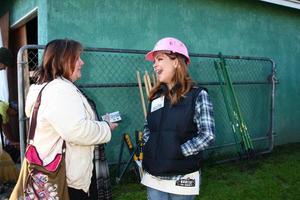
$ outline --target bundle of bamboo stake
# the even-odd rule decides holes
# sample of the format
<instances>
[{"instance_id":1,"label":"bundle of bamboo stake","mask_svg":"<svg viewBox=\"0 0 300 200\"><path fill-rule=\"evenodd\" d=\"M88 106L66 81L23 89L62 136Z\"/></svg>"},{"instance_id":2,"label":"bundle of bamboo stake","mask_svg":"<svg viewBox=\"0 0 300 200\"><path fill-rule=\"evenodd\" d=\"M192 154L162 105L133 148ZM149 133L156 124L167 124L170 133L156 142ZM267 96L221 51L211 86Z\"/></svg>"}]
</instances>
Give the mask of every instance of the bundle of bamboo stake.
<instances>
[{"instance_id":1,"label":"bundle of bamboo stake","mask_svg":"<svg viewBox=\"0 0 300 200\"><path fill-rule=\"evenodd\" d=\"M155 86L156 82L156 80L154 74L151 75L152 79L152 82L149 73L146 71L145 71L143 76L144 84L142 84L141 77L141 75L139 71L136 71L137 78L139 89L141 99L142 107L145 119L147 114L145 99L144 95L143 86L145 87L146 97L146 99L148 99L151 89Z\"/></svg>"}]
</instances>

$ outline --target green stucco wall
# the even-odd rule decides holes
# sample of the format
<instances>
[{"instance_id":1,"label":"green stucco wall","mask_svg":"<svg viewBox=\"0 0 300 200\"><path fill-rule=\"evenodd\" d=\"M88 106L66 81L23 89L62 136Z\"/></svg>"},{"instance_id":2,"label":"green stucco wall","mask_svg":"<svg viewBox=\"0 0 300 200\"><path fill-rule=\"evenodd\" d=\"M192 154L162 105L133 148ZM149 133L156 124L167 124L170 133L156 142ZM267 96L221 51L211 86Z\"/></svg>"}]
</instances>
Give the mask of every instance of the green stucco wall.
<instances>
[{"instance_id":1,"label":"green stucco wall","mask_svg":"<svg viewBox=\"0 0 300 200\"><path fill-rule=\"evenodd\" d=\"M39 43L44 44L48 41L55 38L70 38L81 41L85 46L97 47L137 49L151 49L157 40L166 36L171 36L179 38L185 42L191 52L198 53L211 53L216 54L220 51L225 54L230 55L262 56L271 58L277 63L277 78L279 82L276 91L275 120L276 144L300 141L300 91L297 86L300 84L299 73L300 62L298 58L300 54L300 10L278 6L260 1L220 0L209 1L205 0L154 0L150 1L144 0L126 0L120 1L104 0L100 1L94 0L85 0L79 1L67 0L63 1L57 0L46 1L40 0L27 0L25 4L28 10L37 5L39 8L38 12L39 26ZM11 24L25 12L23 7L18 5L25 1L15 1L11 14ZM113 145L119 143L119 139L114 135Z\"/></svg>"},{"instance_id":2,"label":"green stucco wall","mask_svg":"<svg viewBox=\"0 0 300 200\"><path fill-rule=\"evenodd\" d=\"M21 19L25 15L38 6L38 0L15 0L11 1L12 8L11 9L12 12L10 12L10 24L14 24Z\"/></svg>"},{"instance_id":3,"label":"green stucco wall","mask_svg":"<svg viewBox=\"0 0 300 200\"><path fill-rule=\"evenodd\" d=\"M9 1L5 1L1 2L0 12L0 16L4 14L7 10L10 14L9 21L10 19L10 25L15 25L22 19L26 16L35 9L38 8L38 43L41 44L47 43L48 39L47 34L47 15L47 1L45 0L13 0ZM19 26L20 24L16 25Z\"/></svg>"},{"instance_id":4,"label":"green stucco wall","mask_svg":"<svg viewBox=\"0 0 300 200\"><path fill-rule=\"evenodd\" d=\"M190 52L207 53L217 53L221 50L224 54L233 55L266 56L271 58L277 63L277 77L279 81L276 92L276 98L275 131L277 135L276 139L277 143L283 143L300 141L300 91L297 86L300 84L299 73L300 62L298 58L300 54L300 10L284 7L258 1L221 0L207 1L175 0L171 2L166 0L140 1L142 0L106 1L64 1L54 0L48 2L49 19L48 24L48 39L69 37L79 40L87 46L99 47L139 49L151 49L154 43L159 39L166 36L173 36L182 39L189 48Z\"/></svg>"}]
</instances>

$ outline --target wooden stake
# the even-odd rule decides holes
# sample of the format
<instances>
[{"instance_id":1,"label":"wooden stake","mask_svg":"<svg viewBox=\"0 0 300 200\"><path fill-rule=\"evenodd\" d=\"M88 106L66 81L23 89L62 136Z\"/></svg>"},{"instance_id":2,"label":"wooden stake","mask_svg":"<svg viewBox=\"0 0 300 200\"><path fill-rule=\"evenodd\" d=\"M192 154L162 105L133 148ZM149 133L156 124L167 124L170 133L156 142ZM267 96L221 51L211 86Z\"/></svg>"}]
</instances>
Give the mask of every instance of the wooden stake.
<instances>
[{"instance_id":1,"label":"wooden stake","mask_svg":"<svg viewBox=\"0 0 300 200\"><path fill-rule=\"evenodd\" d=\"M145 71L145 74L148 87L149 91L149 94L152 88L152 86L151 82L150 77L147 71ZM148 96L149 96L149 95L148 94Z\"/></svg>"},{"instance_id":2,"label":"wooden stake","mask_svg":"<svg viewBox=\"0 0 300 200\"><path fill-rule=\"evenodd\" d=\"M144 83L146 91L147 96L149 96L149 88L147 80L146 73L143 77L144 81Z\"/></svg>"},{"instance_id":3,"label":"wooden stake","mask_svg":"<svg viewBox=\"0 0 300 200\"><path fill-rule=\"evenodd\" d=\"M139 89L141 99L142 107L144 115L145 119L147 115L147 113L145 104L144 93L143 95L142 84L141 79L139 71L135 72L137 73L137 78Z\"/></svg>"},{"instance_id":4,"label":"wooden stake","mask_svg":"<svg viewBox=\"0 0 300 200\"><path fill-rule=\"evenodd\" d=\"M152 74L153 87L154 86L156 85L156 81L155 74Z\"/></svg>"}]
</instances>

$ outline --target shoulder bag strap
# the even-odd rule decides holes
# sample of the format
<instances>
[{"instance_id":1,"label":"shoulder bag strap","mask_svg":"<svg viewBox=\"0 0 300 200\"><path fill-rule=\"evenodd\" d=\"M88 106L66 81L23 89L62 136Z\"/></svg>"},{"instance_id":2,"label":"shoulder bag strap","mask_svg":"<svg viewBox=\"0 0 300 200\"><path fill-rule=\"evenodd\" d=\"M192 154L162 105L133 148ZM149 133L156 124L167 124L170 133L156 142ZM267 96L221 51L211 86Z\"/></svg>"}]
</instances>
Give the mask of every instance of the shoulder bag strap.
<instances>
[{"instance_id":1,"label":"shoulder bag strap","mask_svg":"<svg viewBox=\"0 0 300 200\"><path fill-rule=\"evenodd\" d=\"M39 108L41 102L41 98L43 89L47 86L49 82L41 89L41 91L39 93L33 109L33 114L32 112L31 121L29 127L29 132L27 140L27 143L34 138L36 126L37 116Z\"/></svg>"},{"instance_id":2,"label":"shoulder bag strap","mask_svg":"<svg viewBox=\"0 0 300 200\"><path fill-rule=\"evenodd\" d=\"M43 89L49 84L49 82L45 84L39 93L35 104L34 107L34 109L31 117L31 121L29 127L29 131L27 141L28 144L30 141L31 140L33 140L35 134L37 119L38 111L40 106L42 93ZM62 149L63 149L63 153L65 152L64 150L66 147L65 140L63 140L63 144Z\"/></svg>"}]
</instances>

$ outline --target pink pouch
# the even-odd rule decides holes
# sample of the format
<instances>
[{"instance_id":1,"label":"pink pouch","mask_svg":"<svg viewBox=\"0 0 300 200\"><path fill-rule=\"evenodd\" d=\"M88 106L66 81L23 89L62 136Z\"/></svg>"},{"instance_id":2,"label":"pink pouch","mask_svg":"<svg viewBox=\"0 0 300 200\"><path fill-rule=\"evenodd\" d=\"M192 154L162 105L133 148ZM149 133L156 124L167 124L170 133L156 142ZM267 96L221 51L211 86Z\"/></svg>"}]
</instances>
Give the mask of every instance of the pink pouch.
<instances>
[{"instance_id":1,"label":"pink pouch","mask_svg":"<svg viewBox=\"0 0 300 200\"><path fill-rule=\"evenodd\" d=\"M42 166L47 170L50 172L53 172L57 170L61 162L62 158L62 154L57 154L54 159L50 163L45 166L43 166L43 165L43 161L41 160L35 147L36 146L30 145L28 145L25 153L25 157L30 164L34 164L40 166Z\"/></svg>"}]
</instances>

